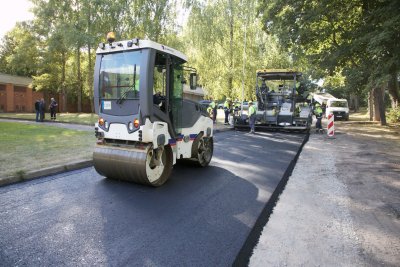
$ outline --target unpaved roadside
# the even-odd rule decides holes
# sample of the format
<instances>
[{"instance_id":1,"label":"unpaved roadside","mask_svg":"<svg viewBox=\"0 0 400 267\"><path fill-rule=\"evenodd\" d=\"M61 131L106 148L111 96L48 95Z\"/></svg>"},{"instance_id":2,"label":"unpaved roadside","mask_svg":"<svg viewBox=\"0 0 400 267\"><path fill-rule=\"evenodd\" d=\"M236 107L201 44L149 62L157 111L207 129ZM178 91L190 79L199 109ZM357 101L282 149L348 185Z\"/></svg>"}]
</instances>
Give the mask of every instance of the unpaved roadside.
<instances>
[{"instance_id":1,"label":"unpaved roadside","mask_svg":"<svg viewBox=\"0 0 400 267\"><path fill-rule=\"evenodd\" d=\"M263 232L250 260L250 266L399 266L400 258L400 137L398 131L385 128L380 129L369 124L340 122L336 124L337 133L334 139L329 139L323 135L311 134L309 142L305 145L294 170Z\"/></svg>"}]
</instances>

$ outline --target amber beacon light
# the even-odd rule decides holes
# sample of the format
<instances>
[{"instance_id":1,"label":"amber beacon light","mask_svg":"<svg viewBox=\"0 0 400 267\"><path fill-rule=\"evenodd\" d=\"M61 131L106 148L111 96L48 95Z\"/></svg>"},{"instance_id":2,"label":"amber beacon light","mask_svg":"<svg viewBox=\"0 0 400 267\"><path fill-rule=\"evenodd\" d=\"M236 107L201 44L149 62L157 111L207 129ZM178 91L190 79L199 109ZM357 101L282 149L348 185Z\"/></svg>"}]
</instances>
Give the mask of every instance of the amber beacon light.
<instances>
[{"instance_id":1,"label":"amber beacon light","mask_svg":"<svg viewBox=\"0 0 400 267\"><path fill-rule=\"evenodd\" d=\"M111 32L107 33L107 40L110 44L111 43L115 41L115 33L114 32Z\"/></svg>"}]
</instances>

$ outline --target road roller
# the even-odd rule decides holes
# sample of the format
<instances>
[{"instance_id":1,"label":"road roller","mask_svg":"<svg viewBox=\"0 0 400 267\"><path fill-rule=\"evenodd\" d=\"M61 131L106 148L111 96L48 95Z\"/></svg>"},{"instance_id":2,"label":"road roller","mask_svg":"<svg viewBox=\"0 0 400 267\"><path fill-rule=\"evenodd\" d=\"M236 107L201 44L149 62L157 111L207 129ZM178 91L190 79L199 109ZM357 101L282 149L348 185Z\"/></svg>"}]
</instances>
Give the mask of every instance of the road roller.
<instances>
[{"instance_id":1,"label":"road roller","mask_svg":"<svg viewBox=\"0 0 400 267\"><path fill-rule=\"evenodd\" d=\"M196 102L184 98L184 91L196 90L198 76L195 69L186 65L187 57L182 53L170 47L148 40L134 38L130 40L116 41L114 33L108 33L106 43L100 43L96 53L94 80L94 101L95 111L99 117L95 125L95 134L97 139L93 155L94 167L98 173L108 178L133 182L153 186L160 186L166 182L170 176L173 167L178 160L192 161L194 166L207 167L213 157L213 123L204 107Z\"/></svg>"}]
</instances>

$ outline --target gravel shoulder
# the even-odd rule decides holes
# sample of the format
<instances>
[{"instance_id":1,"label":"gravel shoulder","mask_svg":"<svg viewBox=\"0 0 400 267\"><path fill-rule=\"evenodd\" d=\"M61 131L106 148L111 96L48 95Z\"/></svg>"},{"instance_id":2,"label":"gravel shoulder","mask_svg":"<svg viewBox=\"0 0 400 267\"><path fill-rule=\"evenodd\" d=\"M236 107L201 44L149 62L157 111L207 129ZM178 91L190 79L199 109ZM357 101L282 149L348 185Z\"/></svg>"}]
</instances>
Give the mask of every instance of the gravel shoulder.
<instances>
[{"instance_id":1,"label":"gravel shoulder","mask_svg":"<svg viewBox=\"0 0 400 267\"><path fill-rule=\"evenodd\" d=\"M293 172L267 224L264 228L258 243L253 252L249 266L398 266L400 259L400 140L398 129L381 128L369 123L349 122L340 122L335 124L337 131L334 139L312 133L308 142L304 147Z\"/></svg>"}]
</instances>

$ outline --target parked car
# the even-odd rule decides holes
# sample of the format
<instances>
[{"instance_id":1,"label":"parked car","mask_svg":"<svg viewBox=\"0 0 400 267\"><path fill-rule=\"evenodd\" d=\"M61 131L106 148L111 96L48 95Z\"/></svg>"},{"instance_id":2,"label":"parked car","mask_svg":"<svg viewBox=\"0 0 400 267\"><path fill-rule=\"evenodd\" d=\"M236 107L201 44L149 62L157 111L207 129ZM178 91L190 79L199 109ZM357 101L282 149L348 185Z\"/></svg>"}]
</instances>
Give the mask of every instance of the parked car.
<instances>
[{"instance_id":1,"label":"parked car","mask_svg":"<svg viewBox=\"0 0 400 267\"><path fill-rule=\"evenodd\" d=\"M200 104L206 108L208 108L208 107L211 102L211 100L200 100L199 103Z\"/></svg>"},{"instance_id":2,"label":"parked car","mask_svg":"<svg viewBox=\"0 0 400 267\"><path fill-rule=\"evenodd\" d=\"M223 109L224 107L224 103L218 103L218 107L217 105L218 109Z\"/></svg>"}]
</instances>

